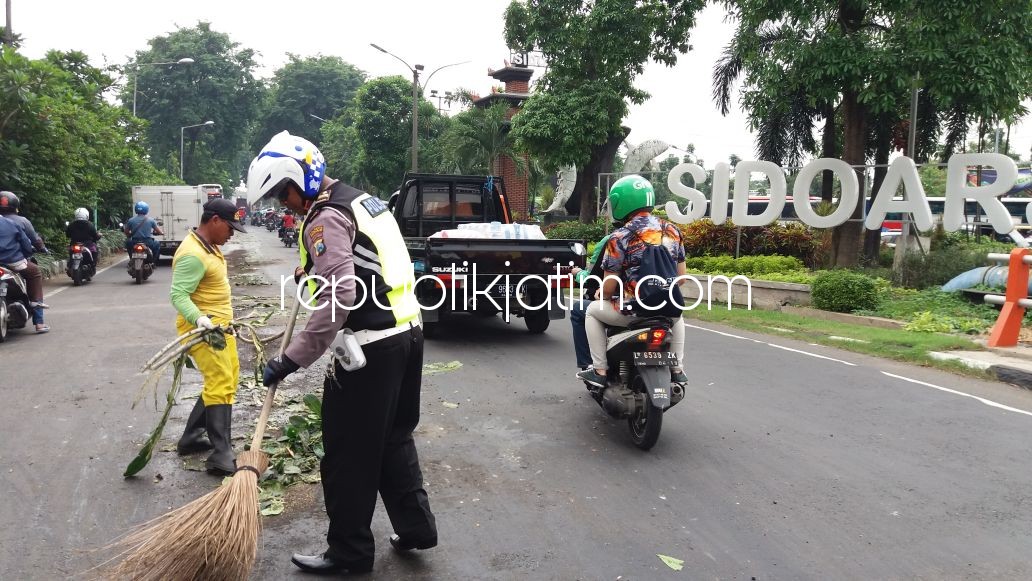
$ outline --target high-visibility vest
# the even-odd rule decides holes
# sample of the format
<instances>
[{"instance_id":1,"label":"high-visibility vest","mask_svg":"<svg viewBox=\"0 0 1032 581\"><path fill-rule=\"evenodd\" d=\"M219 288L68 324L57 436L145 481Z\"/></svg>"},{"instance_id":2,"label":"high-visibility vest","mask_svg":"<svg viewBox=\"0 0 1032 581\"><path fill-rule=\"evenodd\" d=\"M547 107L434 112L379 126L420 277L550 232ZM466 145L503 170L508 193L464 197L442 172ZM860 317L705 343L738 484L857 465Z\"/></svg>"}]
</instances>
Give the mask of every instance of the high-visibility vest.
<instances>
[{"instance_id":1,"label":"high-visibility vest","mask_svg":"<svg viewBox=\"0 0 1032 581\"><path fill-rule=\"evenodd\" d=\"M173 259L173 271L177 262L184 256L190 255L200 259L204 266L205 272L197 287L189 297L202 313L210 317L219 319L219 323L233 320L233 312L231 298L231 289L228 279L228 272L225 259L218 247L201 240L194 231L191 231L182 242ZM185 320L178 314L177 324Z\"/></svg>"},{"instance_id":2,"label":"high-visibility vest","mask_svg":"<svg viewBox=\"0 0 1032 581\"><path fill-rule=\"evenodd\" d=\"M301 242L299 249L302 267L310 275L314 264L307 247L310 238L307 234L313 218L322 211L334 211L342 213L355 224L356 232L352 248L355 276L365 284L356 284L356 300L362 304L350 312L343 327L354 330L371 329L375 330L386 329L408 323L418 318L420 310L414 291L415 278L411 260L396 221L384 203L380 199L342 183L337 182L319 195L301 225ZM317 280L308 279L310 295L315 297L319 289Z\"/></svg>"}]
</instances>

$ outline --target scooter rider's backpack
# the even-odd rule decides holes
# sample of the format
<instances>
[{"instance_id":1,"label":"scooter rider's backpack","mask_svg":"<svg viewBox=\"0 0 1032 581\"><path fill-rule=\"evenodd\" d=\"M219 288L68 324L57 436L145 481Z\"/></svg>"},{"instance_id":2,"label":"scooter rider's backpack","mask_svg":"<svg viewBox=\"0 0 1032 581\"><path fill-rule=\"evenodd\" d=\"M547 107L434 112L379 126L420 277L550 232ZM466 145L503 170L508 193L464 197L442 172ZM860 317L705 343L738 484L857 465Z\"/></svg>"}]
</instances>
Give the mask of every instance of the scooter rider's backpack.
<instances>
[{"instance_id":1,"label":"scooter rider's backpack","mask_svg":"<svg viewBox=\"0 0 1032 581\"><path fill-rule=\"evenodd\" d=\"M638 270L638 279L636 288L637 300L632 303L631 308L637 316L658 316L681 317L684 300L679 288L673 282L678 275L676 262L663 244L650 244L643 239L637 231L632 230L633 234L641 240L645 247Z\"/></svg>"}]
</instances>

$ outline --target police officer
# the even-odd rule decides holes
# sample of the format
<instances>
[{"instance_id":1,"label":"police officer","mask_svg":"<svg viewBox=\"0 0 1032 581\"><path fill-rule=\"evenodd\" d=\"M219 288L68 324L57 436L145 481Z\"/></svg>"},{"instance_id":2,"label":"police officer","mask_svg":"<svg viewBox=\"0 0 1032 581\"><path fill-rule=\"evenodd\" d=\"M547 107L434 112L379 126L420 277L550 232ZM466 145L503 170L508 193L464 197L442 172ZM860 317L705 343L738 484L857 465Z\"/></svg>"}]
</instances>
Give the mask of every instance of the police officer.
<instances>
[{"instance_id":1,"label":"police officer","mask_svg":"<svg viewBox=\"0 0 1032 581\"><path fill-rule=\"evenodd\" d=\"M324 382L322 413L325 454L320 466L329 523L327 551L316 556L294 554L291 561L303 571L317 573L362 573L373 569L374 541L370 527L378 491L396 533L388 539L396 550L428 549L437 545L436 523L428 502L412 433L418 422L424 338L419 323L419 307L412 290L414 279L411 262L396 222L383 201L326 176L324 157L312 143L285 131L275 136L252 162L247 176L250 195L272 196L304 218L300 235L301 266L295 271L295 279L306 280L316 300L306 327L291 343L283 356L269 362L262 377L265 385L275 384L301 367L313 365L342 330L353 333L366 359L366 366L347 372L335 358ZM315 282L304 275L317 275L332 283L317 291Z\"/></svg>"}]
</instances>

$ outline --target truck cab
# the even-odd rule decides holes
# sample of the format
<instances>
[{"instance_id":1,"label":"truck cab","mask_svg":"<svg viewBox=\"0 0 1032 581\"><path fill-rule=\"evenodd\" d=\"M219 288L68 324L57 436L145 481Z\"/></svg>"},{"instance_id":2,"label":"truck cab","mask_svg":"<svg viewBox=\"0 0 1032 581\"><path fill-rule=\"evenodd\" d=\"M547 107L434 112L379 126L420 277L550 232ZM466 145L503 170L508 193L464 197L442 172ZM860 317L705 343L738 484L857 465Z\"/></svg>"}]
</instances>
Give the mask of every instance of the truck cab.
<instances>
[{"instance_id":1,"label":"truck cab","mask_svg":"<svg viewBox=\"0 0 1032 581\"><path fill-rule=\"evenodd\" d=\"M415 292L421 306L424 334L429 337L436 333L439 322L459 314L490 316L501 314L508 323L511 316L523 318L530 333L544 333L552 320L565 318L561 298L570 280L557 275L573 266L584 267L586 254L584 241L495 237L438 237L432 235L467 224L497 223L496 227L513 224L502 178L494 176L407 174L388 204L405 239L417 280Z\"/></svg>"}]
</instances>

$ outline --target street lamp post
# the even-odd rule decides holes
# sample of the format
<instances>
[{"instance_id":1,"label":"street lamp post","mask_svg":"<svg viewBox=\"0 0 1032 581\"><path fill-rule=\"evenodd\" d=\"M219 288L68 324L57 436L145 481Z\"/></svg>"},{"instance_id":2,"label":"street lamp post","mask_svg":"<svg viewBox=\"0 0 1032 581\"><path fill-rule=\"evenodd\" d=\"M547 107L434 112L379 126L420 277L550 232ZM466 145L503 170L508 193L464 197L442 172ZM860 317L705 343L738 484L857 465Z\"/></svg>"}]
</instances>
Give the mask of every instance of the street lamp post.
<instances>
[{"instance_id":1,"label":"street lamp post","mask_svg":"<svg viewBox=\"0 0 1032 581\"><path fill-rule=\"evenodd\" d=\"M192 58L186 57L180 59L177 61L164 62L146 63L136 63L134 68L133 83L133 116L136 117L137 107L137 87L139 71L139 67L144 66L155 66L168 65L172 66L181 65L187 65L195 62Z\"/></svg>"},{"instance_id":2,"label":"street lamp post","mask_svg":"<svg viewBox=\"0 0 1032 581\"><path fill-rule=\"evenodd\" d=\"M371 42L371 46L379 51L389 55L403 63L412 73L412 95L413 99L412 112L411 155L411 172L418 172L418 106L419 92L421 88L419 81L419 73L424 70L424 66L419 64L411 66L404 60L383 48ZM469 61L464 61L450 64L439 67L430 73L425 80L427 85L435 73L445 68L468 63Z\"/></svg>"},{"instance_id":3,"label":"street lamp post","mask_svg":"<svg viewBox=\"0 0 1032 581\"><path fill-rule=\"evenodd\" d=\"M184 141L185 129L206 126L210 126L214 125L214 121L209 120L203 123L181 127L180 154L180 179L184 180Z\"/></svg>"}]
</instances>

